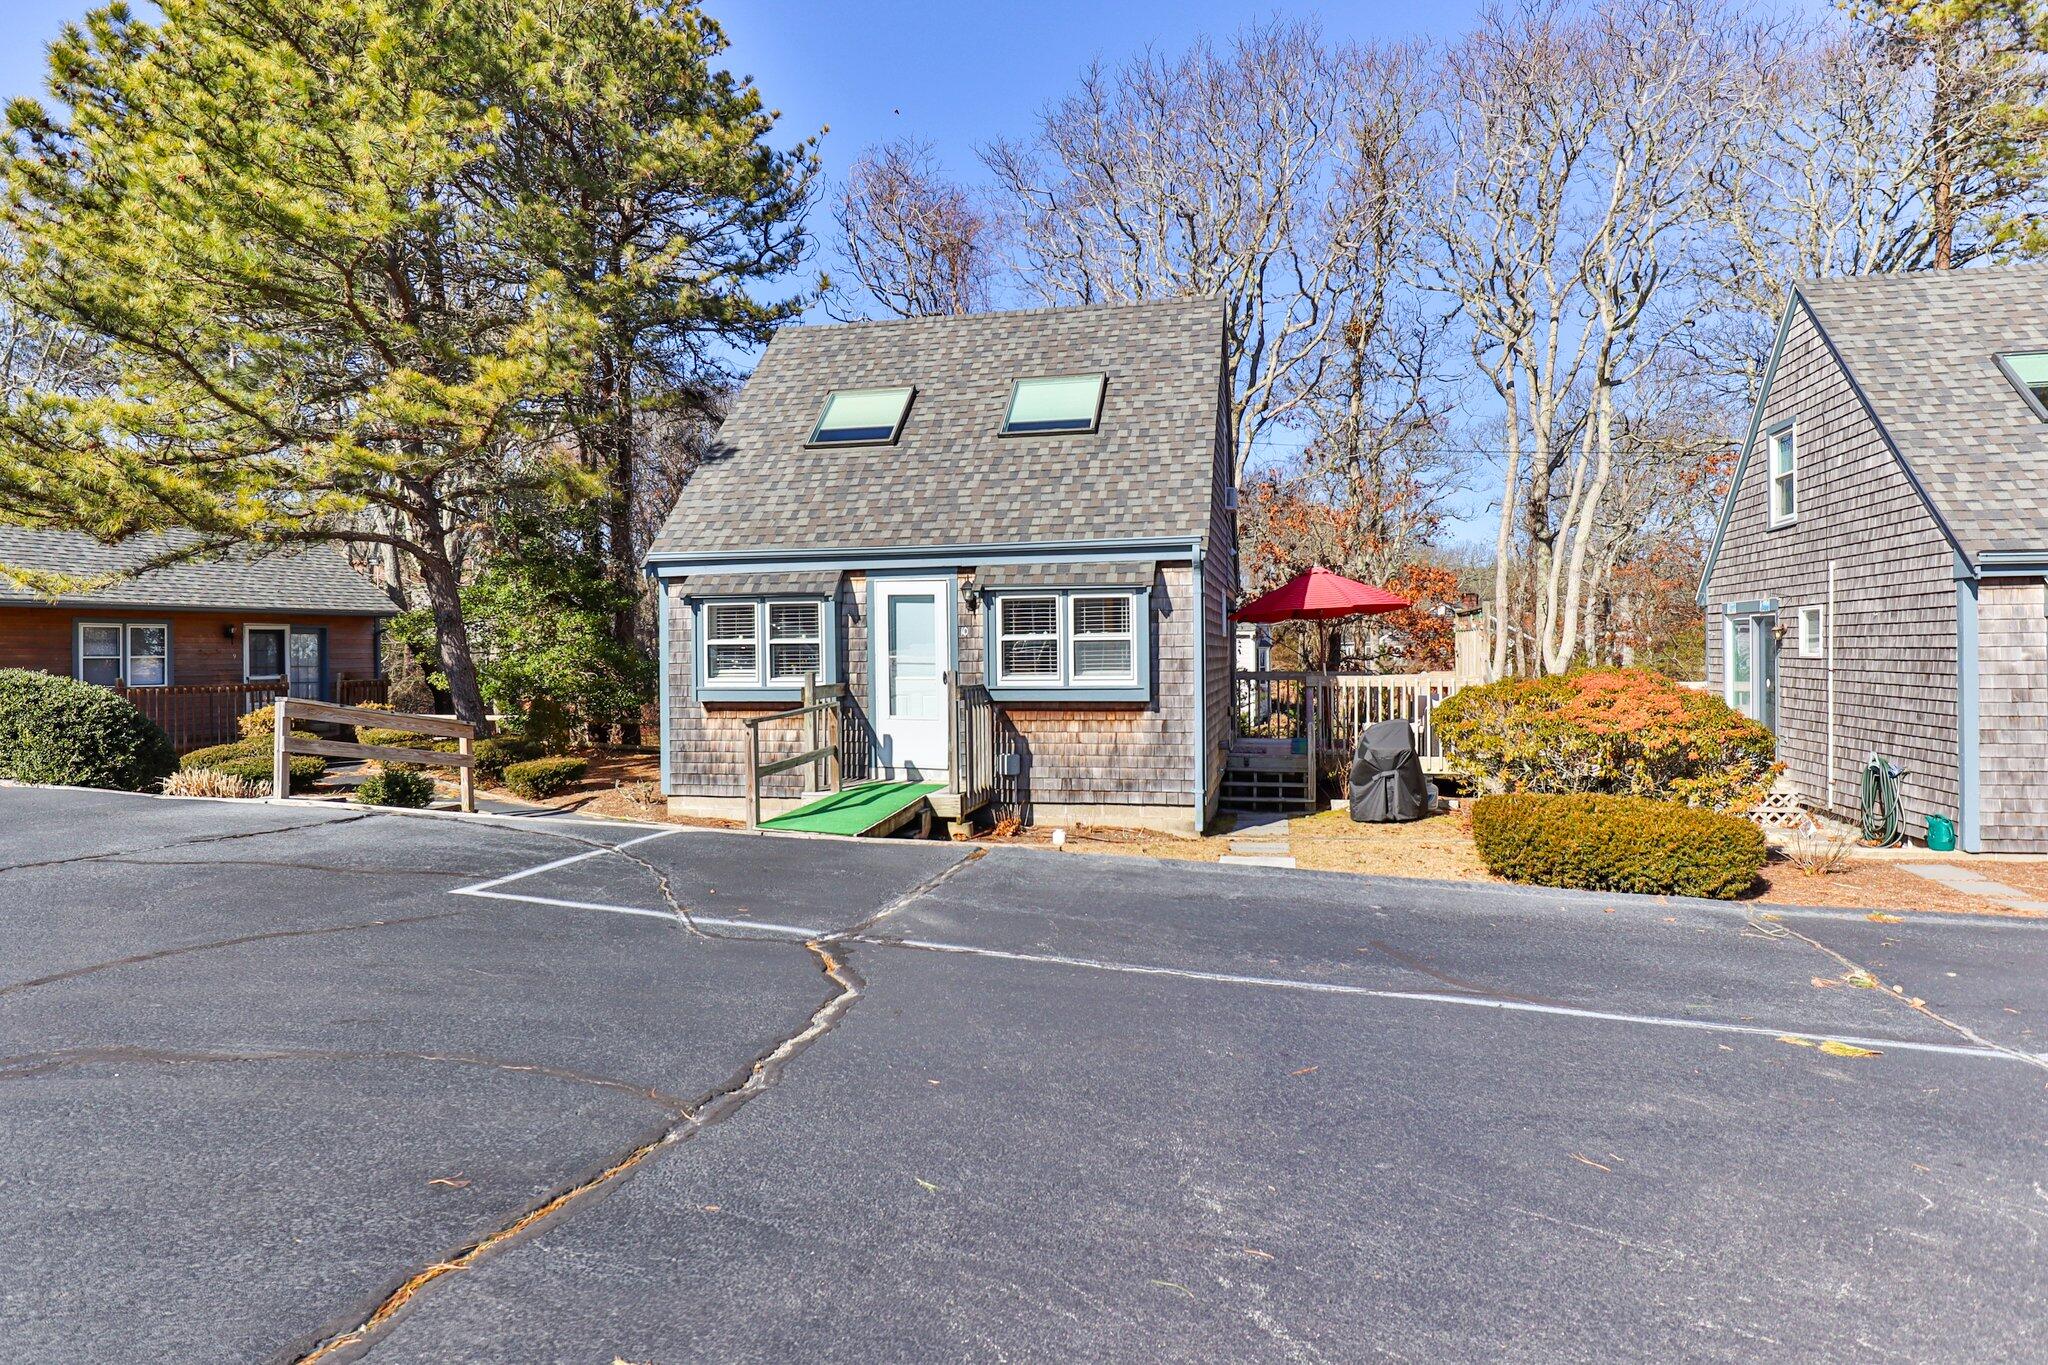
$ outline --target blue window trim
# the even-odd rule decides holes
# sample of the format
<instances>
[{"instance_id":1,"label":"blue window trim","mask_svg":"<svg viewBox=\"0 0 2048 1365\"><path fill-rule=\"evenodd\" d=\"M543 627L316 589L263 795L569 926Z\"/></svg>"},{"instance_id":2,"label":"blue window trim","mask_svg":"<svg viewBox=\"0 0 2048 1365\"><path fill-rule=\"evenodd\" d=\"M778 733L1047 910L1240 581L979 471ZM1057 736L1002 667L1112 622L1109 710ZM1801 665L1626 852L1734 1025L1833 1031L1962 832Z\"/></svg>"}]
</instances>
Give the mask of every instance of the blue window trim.
<instances>
[{"instance_id":1,"label":"blue window trim","mask_svg":"<svg viewBox=\"0 0 2048 1365\"><path fill-rule=\"evenodd\" d=\"M832 596L799 593L764 596L725 596L688 599L692 615L693 694L698 702L800 702L803 690L798 685L744 686L708 683L706 657L707 643L703 609L713 602L743 602L755 604L763 632L759 641L761 667L765 668L767 649L765 612L758 609L771 602L815 602L821 606L821 626L819 683L828 684L839 682L838 647L838 620Z\"/></svg>"},{"instance_id":2,"label":"blue window trim","mask_svg":"<svg viewBox=\"0 0 2048 1365\"><path fill-rule=\"evenodd\" d=\"M1002 702L1148 702L1152 700L1151 650L1152 636L1152 589L1105 585L1097 587L1074 586L991 589L984 594L984 652L983 679L992 700ZM1069 685L1002 686L998 683L1000 601L1006 597L1070 597L1119 595L1133 597L1133 647L1136 682L1128 685L1105 686ZM1061 658L1063 669L1071 654L1070 614L1062 604Z\"/></svg>"}]
</instances>

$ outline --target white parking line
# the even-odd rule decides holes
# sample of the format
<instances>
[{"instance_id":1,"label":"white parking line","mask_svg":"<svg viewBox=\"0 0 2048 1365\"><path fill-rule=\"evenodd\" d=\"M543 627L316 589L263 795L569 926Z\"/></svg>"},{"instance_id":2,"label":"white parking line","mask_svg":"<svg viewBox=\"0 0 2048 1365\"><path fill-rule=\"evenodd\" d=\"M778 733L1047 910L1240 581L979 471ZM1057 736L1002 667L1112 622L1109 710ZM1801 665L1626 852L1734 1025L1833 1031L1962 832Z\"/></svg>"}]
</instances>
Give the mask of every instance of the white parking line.
<instances>
[{"instance_id":1,"label":"white parking line","mask_svg":"<svg viewBox=\"0 0 2048 1365\"><path fill-rule=\"evenodd\" d=\"M450 894L463 895L478 895L490 889L593 858L682 832L679 827L658 831L601 848L594 848L522 870L453 890ZM618 907L586 906L582 908L620 908Z\"/></svg>"},{"instance_id":2,"label":"white parking line","mask_svg":"<svg viewBox=\"0 0 2048 1365\"><path fill-rule=\"evenodd\" d=\"M471 887L458 890L452 894L562 908L585 910L678 922L678 917L671 911L530 895ZM829 931L807 927L783 925L765 921L741 920L692 914L689 921L701 926L755 930L802 939L823 938Z\"/></svg>"},{"instance_id":3,"label":"white parking line","mask_svg":"<svg viewBox=\"0 0 2048 1365\"><path fill-rule=\"evenodd\" d=\"M1884 1050L1901 1050L1989 1059L2028 1061L2029 1055L1995 1049L1880 1038L1675 1017L1614 1012L1462 994L1366 987L1286 978L1213 972L1056 955L1010 951L921 939L873 940L864 943L952 954L1107 972L1406 1002L1449 1005L1767 1038L1791 1037L1813 1042L1835 1041Z\"/></svg>"}]
</instances>

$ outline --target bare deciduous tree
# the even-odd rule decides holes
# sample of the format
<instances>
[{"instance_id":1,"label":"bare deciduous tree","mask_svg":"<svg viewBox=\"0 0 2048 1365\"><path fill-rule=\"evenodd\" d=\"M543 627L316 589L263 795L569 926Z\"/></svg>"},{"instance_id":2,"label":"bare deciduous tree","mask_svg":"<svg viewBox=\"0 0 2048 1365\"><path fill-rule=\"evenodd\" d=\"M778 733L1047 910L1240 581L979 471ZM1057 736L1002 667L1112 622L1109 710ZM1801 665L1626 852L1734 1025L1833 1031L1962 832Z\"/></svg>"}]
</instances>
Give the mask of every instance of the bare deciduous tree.
<instances>
[{"instance_id":1,"label":"bare deciduous tree","mask_svg":"<svg viewBox=\"0 0 2048 1365\"><path fill-rule=\"evenodd\" d=\"M870 297L890 313L900 317L955 315L989 307L1000 230L998 217L966 189L946 178L929 143L900 139L867 149L850 168L835 210L849 268Z\"/></svg>"},{"instance_id":2,"label":"bare deciduous tree","mask_svg":"<svg viewBox=\"0 0 2048 1365\"><path fill-rule=\"evenodd\" d=\"M1016 206L1018 271L1024 287L1048 303L1128 302L1217 295L1226 301L1234 371L1233 410L1240 458L1266 428L1293 415L1314 389L1333 337L1350 313L1336 306L1358 254L1342 196L1343 159L1353 148L1354 51L1328 45L1314 24L1274 22L1249 28L1219 48L1204 39L1179 57L1146 56L1115 68L1089 67L1077 92L1048 108L1029 140L996 142L983 156L998 185Z\"/></svg>"}]
</instances>

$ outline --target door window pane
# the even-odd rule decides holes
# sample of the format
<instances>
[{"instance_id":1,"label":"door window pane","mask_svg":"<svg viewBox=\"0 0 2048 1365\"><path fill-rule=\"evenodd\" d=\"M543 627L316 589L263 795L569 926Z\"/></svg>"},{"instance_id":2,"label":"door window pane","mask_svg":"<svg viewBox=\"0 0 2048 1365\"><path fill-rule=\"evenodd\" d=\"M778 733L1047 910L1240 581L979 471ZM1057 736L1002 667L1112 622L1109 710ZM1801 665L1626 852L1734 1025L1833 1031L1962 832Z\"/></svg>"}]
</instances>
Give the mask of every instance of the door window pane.
<instances>
[{"instance_id":1,"label":"door window pane","mask_svg":"<svg viewBox=\"0 0 2048 1365\"><path fill-rule=\"evenodd\" d=\"M138 625L127 627L128 654L127 679L130 686L162 686L168 681L168 628L160 625Z\"/></svg>"},{"instance_id":2,"label":"door window pane","mask_svg":"<svg viewBox=\"0 0 2048 1365\"><path fill-rule=\"evenodd\" d=\"M284 631L272 629L253 629L248 632L248 655L247 676L251 679L275 679L284 676Z\"/></svg>"},{"instance_id":3,"label":"door window pane","mask_svg":"<svg viewBox=\"0 0 2048 1365\"><path fill-rule=\"evenodd\" d=\"M936 719L942 712L937 659L937 605L935 596L904 594L888 598L888 625L889 646L887 664L890 714L907 719Z\"/></svg>"},{"instance_id":4,"label":"door window pane","mask_svg":"<svg viewBox=\"0 0 2048 1365\"><path fill-rule=\"evenodd\" d=\"M1752 634L1749 621L1733 622L1730 628L1729 689L1728 701L1731 706L1745 714L1752 714Z\"/></svg>"},{"instance_id":5,"label":"door window pane","mask_svg":"<svg viewBox=\"0 0 2048 1365\"><path fill-rule=\"evenodd\" d=\"M288 650L290 693L296 697L318 700L321 694L321 639L318 633L294 630L288 636Z\"/></svg>"}]
</instances>

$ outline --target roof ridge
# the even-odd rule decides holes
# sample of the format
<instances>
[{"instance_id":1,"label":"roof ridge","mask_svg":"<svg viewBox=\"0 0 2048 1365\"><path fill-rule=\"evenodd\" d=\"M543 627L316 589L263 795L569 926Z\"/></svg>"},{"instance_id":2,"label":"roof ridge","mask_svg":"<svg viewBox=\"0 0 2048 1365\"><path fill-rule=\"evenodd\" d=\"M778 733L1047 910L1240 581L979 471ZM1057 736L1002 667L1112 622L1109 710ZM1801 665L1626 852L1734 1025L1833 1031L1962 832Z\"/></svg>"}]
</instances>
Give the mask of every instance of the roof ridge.
<instances>
[{"instance_id":1,"label":"roof ridge","mask_svg":"<svg viewBox=\"0 0 2048 1365\"><path fill-rule=\"evenodd\" d=\"M1191 310L1198 306L1220 306L1223 302L1221 295L1188 295L1173 298L985 310L967 313L862 319L818 323L796 322L778 329L776 335L786 332L822 333L869 329L947 325L1043 316L1157 309L1184 308Z\"/></svg>"}]
</instances>

